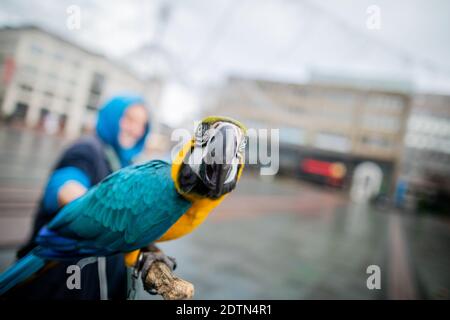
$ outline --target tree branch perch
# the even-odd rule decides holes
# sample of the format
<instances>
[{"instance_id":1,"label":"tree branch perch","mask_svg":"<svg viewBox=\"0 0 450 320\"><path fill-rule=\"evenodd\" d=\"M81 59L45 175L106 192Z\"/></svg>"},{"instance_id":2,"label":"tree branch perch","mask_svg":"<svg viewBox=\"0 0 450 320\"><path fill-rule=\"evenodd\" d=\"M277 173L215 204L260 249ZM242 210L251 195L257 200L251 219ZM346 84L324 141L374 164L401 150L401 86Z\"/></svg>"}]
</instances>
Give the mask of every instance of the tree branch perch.
<instances>
[{"instance_id":1,"label":"tree branch perch","mask_svg":"<svg viewBox=\"0 0 450 320\"><path fill-rule=\"evenodd\" d=\"M145 278L144 285L144 289L148 291L153 289L166 300L174 300L189 299L193 298L194 294L194 288L193 284L175 276L170 269L166 264L160 261L155 261L151 266Z\"/></svg>"}]
</instances>

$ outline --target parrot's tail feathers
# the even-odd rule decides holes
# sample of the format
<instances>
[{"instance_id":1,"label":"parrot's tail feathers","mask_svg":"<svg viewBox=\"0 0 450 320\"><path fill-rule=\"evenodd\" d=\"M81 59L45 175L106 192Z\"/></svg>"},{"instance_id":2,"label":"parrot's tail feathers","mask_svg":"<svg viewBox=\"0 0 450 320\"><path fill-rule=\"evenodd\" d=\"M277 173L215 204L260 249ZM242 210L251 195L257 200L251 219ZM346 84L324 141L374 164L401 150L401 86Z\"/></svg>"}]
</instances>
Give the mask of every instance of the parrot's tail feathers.
<instances>
[{"instance_id":1,"label":"parrot's tail feathers","mask_svg":"<svg viewBox=\"0 0 450 320\"><path fill-rule=\"evenodd\" d=\"M15 286L26 280L30 277L35 273L44 267L46 263L44 259L36 255L32 252L19 260L8 269L0 275L0 295L2 295Z\"/></svg>"}]
</instances>

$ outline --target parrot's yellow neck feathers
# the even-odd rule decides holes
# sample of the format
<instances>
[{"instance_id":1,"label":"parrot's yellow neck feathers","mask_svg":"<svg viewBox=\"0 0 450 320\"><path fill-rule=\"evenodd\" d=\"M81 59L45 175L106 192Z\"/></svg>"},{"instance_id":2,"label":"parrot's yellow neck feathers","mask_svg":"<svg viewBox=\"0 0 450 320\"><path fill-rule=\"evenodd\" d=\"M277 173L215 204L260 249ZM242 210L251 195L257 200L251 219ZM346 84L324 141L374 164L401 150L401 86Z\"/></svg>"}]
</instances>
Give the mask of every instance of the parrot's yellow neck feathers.
<instances>
[{"instance_id":1,"label":"parrot's yellow neck feathers","mask_svg":"<svg viewBox=\"0 0 450 320\"><path fill-rule=\"evenodd\" d=\"M186 197L186 195L181 189L178 179L179 173L181 169L181 167L186 156L193 146L194 144L194 140L190 140L189 142L184 145L182 149L178 152L177 156L173 160L171 168L171 175L172 179L174 182L175 187L178 193L181 194Z\"/></svg>"}]
</instances>

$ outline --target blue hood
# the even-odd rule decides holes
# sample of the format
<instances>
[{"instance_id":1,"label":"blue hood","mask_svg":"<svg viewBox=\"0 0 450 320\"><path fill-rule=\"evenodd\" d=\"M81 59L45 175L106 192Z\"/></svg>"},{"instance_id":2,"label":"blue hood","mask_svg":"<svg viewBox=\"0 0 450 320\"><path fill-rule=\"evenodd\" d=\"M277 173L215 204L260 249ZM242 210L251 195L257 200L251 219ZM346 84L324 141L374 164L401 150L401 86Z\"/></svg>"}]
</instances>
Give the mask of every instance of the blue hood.
<instances>
[{"instance_id":1,"label":"blue hood","mask_svg":"<svg viewBox=\"0 0 450 320\"><path fill-rule=\"evenodd\" d=\"M135 146L129 149L125 149L121 147L118 140L120 127L120 121L126 109L131 106L137 104L141 104L145 106L145 102L143 98L138 96L128 95L130 96L117 96L108 101L99 111L96 129L97 134L104 143L112 147L115 151L121 163L122 167L124 167L131 164L132 159L143 150L146 138L151 129L148 121L146 129L144 134L135 145Z\"/></svg>"}]
</instances>

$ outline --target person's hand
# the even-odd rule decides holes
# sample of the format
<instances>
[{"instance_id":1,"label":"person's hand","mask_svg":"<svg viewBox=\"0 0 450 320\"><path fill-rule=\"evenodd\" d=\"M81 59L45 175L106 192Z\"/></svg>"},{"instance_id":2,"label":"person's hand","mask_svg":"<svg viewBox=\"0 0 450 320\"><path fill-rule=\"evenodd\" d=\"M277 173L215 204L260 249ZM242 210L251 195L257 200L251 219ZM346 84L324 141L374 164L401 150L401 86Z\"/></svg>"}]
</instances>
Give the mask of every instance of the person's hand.
<instances>
[{"instance_id":1,"label":"person's hand","mask_svg":"<svg viewBox=\"0 0 450 320\"><path fill-rule=\"evenodd\" d=\"M69 180L63 185L59 188L58 193L58 204L61 208L62 207L67 204L82 196L86 193L87 190L83 185L78 182L74 180Z\"/></svg>"}]
</instances>

